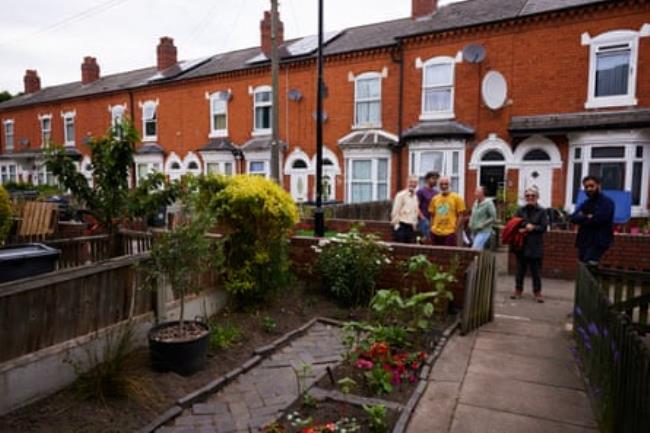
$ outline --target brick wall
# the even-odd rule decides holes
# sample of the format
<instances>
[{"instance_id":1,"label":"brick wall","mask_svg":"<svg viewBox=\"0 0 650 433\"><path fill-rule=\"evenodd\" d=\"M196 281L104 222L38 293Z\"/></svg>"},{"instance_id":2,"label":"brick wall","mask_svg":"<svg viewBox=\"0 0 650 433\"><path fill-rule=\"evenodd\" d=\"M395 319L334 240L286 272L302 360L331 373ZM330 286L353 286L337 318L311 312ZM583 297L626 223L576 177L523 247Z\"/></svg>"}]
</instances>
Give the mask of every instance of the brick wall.
<instances>
[{"instance_id":1,"label":"brick wall","mask_svg":"<svg viewBox=\"0 0 650 433\"><path fill-rule=\"evenodd\" d=\"M574 245L576 233L568 231L552 231L545 234L544 243L544 254L542 275L546 277L570 279L575 279L577 271L577 250ZM622 234L616 234L614 242L601 261L602 266L650 271L650 236ZM509 254L509 273L514 274L516 267L516 260L513 254Z\"/></svg>"},{"instance_id":2,"label":"brick wall","mask_svg":"<svg viewBox=\"0 0 650 433\"><path fill-rule=\"evenodd\" d=\"M465 277L465 270L476 255L475 251L463 248L425 246L421 245L410 245L390 243L391 251L391 263L383 267L378 283L378 289L393 289L406 290L411 288L403 280L403 272L399 267L399 263L415 255L425 254L432 263L437 263L446 270L450 267L453 261L457 260L458 265L456 274L457 280L450 288L454 295L453 304L458 307L462 307L464 299ZM296 236L291 239L290 256L293 272L301 278L317 283L317 278L313 270L315 262L316 254L311 247L318 244L318 238ZM421 280L416 282L420 291L432 290Z\"/></svg>"}]
</instances>

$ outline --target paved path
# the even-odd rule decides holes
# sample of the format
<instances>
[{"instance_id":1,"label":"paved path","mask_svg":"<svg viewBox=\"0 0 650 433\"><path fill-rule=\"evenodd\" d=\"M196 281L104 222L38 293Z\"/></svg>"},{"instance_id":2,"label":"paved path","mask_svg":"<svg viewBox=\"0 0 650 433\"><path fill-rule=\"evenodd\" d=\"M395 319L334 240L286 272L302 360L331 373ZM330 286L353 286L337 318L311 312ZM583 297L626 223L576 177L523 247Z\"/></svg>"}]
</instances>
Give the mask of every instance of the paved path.
<instances>
[{"instance_id":1,"label":"paved path","mask_svg":"<svg viewBox=\"0 0 650 433\"><path fill-rule=\"evenodd\" d=\"M340 362L344 348L341 343L340 329L317 322L303 336L296 339L284 348L241 376L205 402L195 404L174 420L174 425L159 428L156 433L225 433L258 431L259 427L277 418L283 409L299 396L296 371L300 371L303 365L308 364L312 366L310 374L305 378L303 386L309 387L328 365L333 365Z\"/></svg>"},{"instance_id":2,"label":"paved path","mask_svg":"<svg viewBox=\"0 0 650 433\"><path fill-rule=\"evenodd\" d=\"M582 380L569 350L570 345L567 316L573 307L573 281L547 280L543 282L546 304L534 303L529 291L522 300L512 301L509 296L513 286L513 277L503 276L498 279L497 295L495 299L496 320L470 335L452 337L432 370L429 385L419 404L406 433L596 433L596 427L589 401L584 391Z\"/></svg>"}]
</instances>

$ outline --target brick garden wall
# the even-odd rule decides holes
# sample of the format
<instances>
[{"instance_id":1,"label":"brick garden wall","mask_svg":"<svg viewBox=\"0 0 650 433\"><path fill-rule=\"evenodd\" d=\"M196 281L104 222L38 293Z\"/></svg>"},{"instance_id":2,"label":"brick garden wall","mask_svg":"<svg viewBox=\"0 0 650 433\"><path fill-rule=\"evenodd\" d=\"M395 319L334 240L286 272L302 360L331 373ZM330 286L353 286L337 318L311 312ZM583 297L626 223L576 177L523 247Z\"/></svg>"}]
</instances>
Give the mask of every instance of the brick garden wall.
<instances>
[{"instance_id":1,"label":"brick garden wall","mask_svg":"<svg viewBox=\"0 0 650 433\"><path fill-rule=\"evenodd\" d=\"M575 241L576 233L568 231L552 231L545 234L544 243L544 257L542 275L546 277L570 279L575 279L577 272L577 251L575 247ZM620 268L650 271L650 236L622 234L616 234L613 244L602 259L602 266ZM509 262L509 271L512 275L515 271L515 256L510 253Z\"/></svg>"},{"instance_id":2,"label":"brick garden wall","mask_svg":"<svg viewBox=\"0 0 650 433\"><path fill-rule=\"evenodd\" d=\"M403 279L403 272L399 267L399 263L413 256L421 254L426 255L431 262L439 264L447 271L453 260L457 260L458 266L456 274L457 281L450 288L454 295L453 304L458 307L462 307L464 299L465 271L477 253L467 248L441 247L388 243L392 249L390 256L392 263L383 267L378 283L378 289L397 289L404 290L408 289ZM313 267L315 263L316 254L311 247L319 242L317 238L296 236L291 239L290 257L293 272L301 278L308 281L315 281L317 278L313 272ZM423 280L416 282L420 291L430 290Z\"/></svg>"}]
</instances>

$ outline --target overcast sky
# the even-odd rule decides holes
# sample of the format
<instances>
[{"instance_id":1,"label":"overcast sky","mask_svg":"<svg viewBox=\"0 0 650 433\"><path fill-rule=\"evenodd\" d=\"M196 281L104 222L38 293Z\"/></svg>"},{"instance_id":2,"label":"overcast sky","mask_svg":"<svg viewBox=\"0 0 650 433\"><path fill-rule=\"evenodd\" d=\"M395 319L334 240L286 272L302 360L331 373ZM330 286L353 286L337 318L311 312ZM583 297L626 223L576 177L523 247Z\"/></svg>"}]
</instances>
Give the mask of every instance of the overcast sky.
<instances>
[{"instance_id":1,"label":"overcast sky","mask_svg":"<svg viewBox=\"0 0 650 433\"><path fill-rule=\"evenodd\" d=\"M96 56L103 75L151 66L156 63L155 48L160 36L171 36L178 48L179 60L196 58L236 49L259 45L259 23L265 9L270 9L270 0L63 0L55 1L33 0L0 0L0 91L8 90L13 94L23 90L22 78L26 69L37 69L43 87L80 80L80 65L84 56ZM410 16L411 0L324 0L326 31ZM317 0L279 0L280 16L284 23L285 39L317 33ZM459 0L440 0L440 5Z\"/></svg>"}]
</instances>

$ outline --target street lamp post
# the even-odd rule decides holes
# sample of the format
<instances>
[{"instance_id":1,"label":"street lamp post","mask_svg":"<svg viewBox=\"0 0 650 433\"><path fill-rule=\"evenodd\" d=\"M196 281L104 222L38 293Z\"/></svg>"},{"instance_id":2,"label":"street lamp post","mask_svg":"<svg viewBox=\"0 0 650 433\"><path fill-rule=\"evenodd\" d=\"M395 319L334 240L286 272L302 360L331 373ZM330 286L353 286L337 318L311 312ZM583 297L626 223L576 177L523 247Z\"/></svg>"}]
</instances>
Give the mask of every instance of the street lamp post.
<instances>
[{"instance_id":1,"label":"street lamp post","mask_svg":"<svg viewBox=\"0 0 650 433\"><path fill-rule=\"evenodd\" d=\"M322 205L322 161L323 145L322 141L323 93L323 55L322 51L323 47L323 0L318 0L318 40L317 63L317 99L316 122L316 206L314 214L314 236L319 237L324 236L324 215Z\"/></svg>"}]
</instances>

